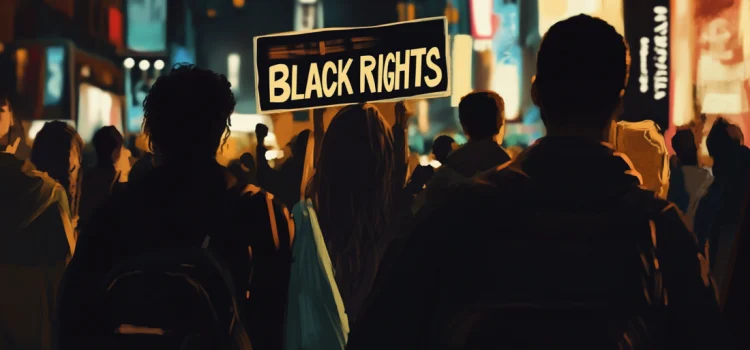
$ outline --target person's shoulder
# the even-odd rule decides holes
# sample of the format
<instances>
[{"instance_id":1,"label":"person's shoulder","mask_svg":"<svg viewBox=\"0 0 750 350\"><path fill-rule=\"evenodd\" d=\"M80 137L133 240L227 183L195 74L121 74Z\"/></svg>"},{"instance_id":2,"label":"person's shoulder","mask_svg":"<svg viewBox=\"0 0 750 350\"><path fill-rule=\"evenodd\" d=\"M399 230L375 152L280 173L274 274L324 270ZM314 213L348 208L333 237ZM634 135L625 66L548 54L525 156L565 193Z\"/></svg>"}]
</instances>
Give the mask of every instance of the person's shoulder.
<instances>
[{"instance_id":1,"label":"person's shoulder","mask_svg":"<svg viewBox=\"0 0 750 350\"><path fill-rule=\"evenodd\" d=\"M287 218L290 217L289 209L276 197L271 193L253 184L249 184L240 189L240 199L244 207L250 210L255 210L264 212L268 212L274 216L278 216L283 214L283 218ZM278 219L275 219L279 225Z\"/></svg>"},{"instance_id":2,"label":"person's shoulder","mask_svg":"<svg viewBox=\"0 0 750 350\"><path fill-rule=\"evenodd\" d=\"M52 200L52 202L67 200L67 195L62 185L52 178L45 172L33 169L30 169L23 172L27 183L24 187L30 188L37 194L38 198L48 198Z\"/></svg>"},{"instance_id":3,"label":"person's shoulder","mask_svg":"<svg viewBox=\"0 0 750 350\"><path fill-rule=\"evenodd\" d=\"M271 203L275 205L281 204L281 202L271 193L253 184L249 184L239 189L238 188L241 200L245 203L254 204L265 203L263 204Z\"/></svg>"}]
</instances>

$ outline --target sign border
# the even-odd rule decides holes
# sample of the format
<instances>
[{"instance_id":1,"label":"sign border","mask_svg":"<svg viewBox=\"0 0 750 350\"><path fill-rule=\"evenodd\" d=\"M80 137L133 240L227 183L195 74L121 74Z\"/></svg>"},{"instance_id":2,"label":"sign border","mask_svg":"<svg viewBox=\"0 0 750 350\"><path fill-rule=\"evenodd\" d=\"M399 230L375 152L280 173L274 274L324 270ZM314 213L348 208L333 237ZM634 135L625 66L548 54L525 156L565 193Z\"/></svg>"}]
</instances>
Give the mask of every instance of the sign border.
<instances>
[{"instance_id":1,"label":"sign border","mask_svg":"<svg viewBox=\"0 0 750 350\"><path fill-rule=\"evenodd\" d=\"M293 31L255 36L253 39L253 57L256 110L256 114L278 114L299 111L314 109L323 109L333 107L352 105L361 102L339 103L314 107L283 109L266 111L262 110L259 98L259 82L257 58L258 53L257 48L257 42L259 38L289 36L294 36L318 32L361 29L370 28L377 28L401 25L405 23L413 23L429 21L433 21L439 19L443 21L445 40L445 54L447 74L447 90L440 92L433 92L401 98L394 98L372 101L368 101L365 103L382 103L397 102L405 100L447 97L452 95L452 71L450 47L450 37L448 29L448 21L446 16L437 16L406 21L396 22L372 26L352 27L341 27L323 28L305 31Z\"/></svg>"}]
</instances>

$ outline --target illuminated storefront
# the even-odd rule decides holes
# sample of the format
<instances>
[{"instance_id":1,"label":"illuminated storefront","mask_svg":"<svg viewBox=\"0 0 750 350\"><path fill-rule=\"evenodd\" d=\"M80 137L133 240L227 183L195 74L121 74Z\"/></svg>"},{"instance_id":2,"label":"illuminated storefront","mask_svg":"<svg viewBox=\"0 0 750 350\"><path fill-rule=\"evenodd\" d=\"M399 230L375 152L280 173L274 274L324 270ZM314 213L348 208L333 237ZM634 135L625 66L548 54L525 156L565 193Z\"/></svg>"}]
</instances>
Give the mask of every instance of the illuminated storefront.
<instances>
[{"instance_id":1,"label":"illuminated storefront","mask_svg":"<svg viewBox=\"0 0 750 350\"><path fill-rule=\"evenodd\" d=\"M123 112L123 97L101 89L97 87L86 83L79 84L79 95L77 124L76 129L84 142L91 142L96 131L105 126L115 126L122 134L123 130L122 116Z\"/></svg>"},{"instance_id":2,"label":"illuminated storefront","mask_svg":"<svg viewBox=\"0 0 750 350\"><path fill-rule=\"evenodd\" d=\"M112 125L122 132L126 131L123 124L124 106L125 97L123 89L124 79L122 68L110 61L101 59L81 50L75 50L75 66L76 76L75 83L77 90L76 127L84 142L90 142L95 132L101 127Z\"/></svg>"},{"instance_id":3,"label":"illuminated storefront","mask_svg":"<svg viewBox=\"0 0 750 350\"><path fill-rule=\"evenodd\" d=\"M15 52L16 70L16 90L19 96L15 108L17 118L25 120L75 120L75 104L74 100L75 90L74 80L75 75L73 58L71 53L75 51L75 47L69 42L60 40L52 41L24 42L17 43L17 48Z\"/></svg>"},{"instance_id":4,"label":"illuminated storefront","mask_svg":"<svg viewBox=\"0 0 750 350\"><path fill-rule=\"evenodd\" d=\"M675 58L672 65L672 109L669 135L673 134L675 128L690 123L703 113L707 117L703 129L704 140L713 122L719 115L742 128L746 145L750 140L750 0L672 0L673 11L672 20L675 25L673 29L671 55ZM703 154L706 155L705 141L703 145Z\"/></svg>"},{"instance_id":5,"label":"illuminated storefront","mask_svg":"<svg viewBox=\"0 0 750 350\"><path fill-rule=\"evenodd\" d=\"M123 77L121 69L111 62L76 48L71 42L58 40L19 43L15 53L16 59L16 77L19 99L16 108L16 114L20 119L30 121L32 126L37 126L48 120L63 120L73 123L85 142L89 142L95 131L102 126L113 125L122 131L123 102L124 98L122 88Z\"/></svg>"}]
</instances>

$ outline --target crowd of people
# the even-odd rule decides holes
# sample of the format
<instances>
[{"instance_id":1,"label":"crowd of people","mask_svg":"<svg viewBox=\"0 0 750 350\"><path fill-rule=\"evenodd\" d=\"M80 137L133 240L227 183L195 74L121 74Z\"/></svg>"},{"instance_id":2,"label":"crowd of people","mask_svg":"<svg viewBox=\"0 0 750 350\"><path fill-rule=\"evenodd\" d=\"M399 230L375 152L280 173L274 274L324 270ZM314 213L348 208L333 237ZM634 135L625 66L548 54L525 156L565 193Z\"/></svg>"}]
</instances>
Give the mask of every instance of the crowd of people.
<instances>
[{"instance_id":1,"label":"crowd of people","mask_svg":"<svg viewBox=\"0 0 750 350\"><path fill-rule=\"evenodd\" d=\"M0 348L5 349L321 349L729 349L750 347L744 336L748 323L747 252L742 251L750 177L750 154L739 128L720 118L713 125L706 144L714 165L705 168L698 157L702 137L694 124L679 129L671 141L676 154L667 157L664 139L651 124L616 123L629 73L628 45L613 26L583 14L557 23L548 30L539 50L532 96L546 126L546 136L516 155L501 148L505 123L503 98L491 91L474 91L461 99L458 118L469 141L461 147L448 135L435 139L432 153L441 166L409 169L406 130L410 114L403 102L395 105L396 122L391 126L374 104L344 106L332 119L319 146L313 133L306 129L290 141L291 156L278 169L265 160L268 127L256 127L257 149L223 167L215 159L227 137L235 102L227 77L190 65L178 66L155 82L144 101L144 129L152 151L136 157L115 127L103 127L92 138L97 163L83 168L84 143L74 128L63 122L47 122L35 139L29 160L15 157L19 138L10 132L14 119L10 96L0 94L0 267ZM655 132L651 149L620 141L628 127Z\"/></svg>"}]
</instances>

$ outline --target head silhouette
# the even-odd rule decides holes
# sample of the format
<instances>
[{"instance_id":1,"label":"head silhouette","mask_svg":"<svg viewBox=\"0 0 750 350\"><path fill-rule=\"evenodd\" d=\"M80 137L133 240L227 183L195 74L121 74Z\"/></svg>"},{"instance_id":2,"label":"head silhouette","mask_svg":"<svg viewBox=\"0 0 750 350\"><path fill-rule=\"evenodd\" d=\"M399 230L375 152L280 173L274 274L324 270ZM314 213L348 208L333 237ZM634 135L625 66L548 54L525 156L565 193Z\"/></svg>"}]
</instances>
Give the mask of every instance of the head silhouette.
<instances>
[{"instance_id":1,"label":"head silhouette","mask_svg":"<svg viewBox=\"0 0 750 350\"><path fill-rule=\"evenodd\" d=\"M293 158L300 162L304 162L304 158L306 153L308 144L308 140L311 134L311 131L306 129L295 135L293 139L290 143Z\"/></svg>"},{"instance_id":2,"label":"head silhouette","mask_svg":"<svg viewBox=\"0 0 750 350\"><path fill-rule=\"evenodd\" d=\"M254 158L252 154L247 152L244 152L239 159L241 164L252 172L256 172L256 166Z\"/></svg>"},{"instance_id":3,"label":"head silhouette","mask_svg":"<svg viewBox=\"0 0 750 350\"><path fill-rule=\"evenodd\" d=\"M741 133L738 134L734 128L735 126L723 118L720 117L716 119L709 133L706 141L706 145L710 156L714 159L715 163L721 163L723 160L732 158L736 153L737 150L742 146Z\"/></svg>"},{"instance_id":4,"label":"head silhouette","mask_svg":"<svg viewBox=\"0 0 750 350\"><path fill-rule=\"evenodd\" d=\"M698 166L698 146L695 141L695 136L694 131L688 128L684 128L677 131L672 139L672 146L681 165L690 166Z\"/></svg>"},{"instance_id":5,"label":"head silhouette","mask_svg":"<svg viewBox=\"0 0 750 350\"><path fill-rule=\"evenodd\" d=\"M437 160L441 163L446 163L448 155L452 152L455 142L453 138L449 136L445 135L440 135L433 143L432 150L436 160Z\"/></svg>"},{"instance_id":6,"label":"head silhouette","mask_svg":"<svg viewBox=\"0 0 750 350\"><path fill-rule=\"evenodd\" d=\"M341 275L344 280L355 280L360 269L359 258L366 253L362 248L371 247L385 231L391 222L393 184L394 153L393 136L387 123L377 108L369 104L359 104L345 107L336 114L326 131L321 147L317 169L311 180L310 193L318 211L319 221L328 241L331 245L333 262L337 267L337 275ZM341 284L342 295L346 295L354 287Z\"/></svg>"},{"instance_id":7,"label":"head silhouette","mask_svg":"<svg viewBox=\"0 0 750 350\"><path fill-rule=\"evenodd\" d=\"M236 103L230 84L225 76L190 65L178 65L169 74L158 78L151 88L143 104L144 110L144 130L148 137L153 150L161 156L164 163L181 162L189 162L195 159L213 159L219 147L229 134L230 117L234 110Z\"/></svg>"},{"instance_id":8,"label":"head silhouette","mask_svg":"<svg viewBox=\"0 0 750 350\"><path fill-rule=\"evenodd\" d=\"M499 134L504 124L505 120L504 100L496 93L491 91L476 91L463 96L459 104L459 119L465 134L472 140L479 140L492 138Z\"/></svg>"},{"instance_id":9,"label":"head silhouette","mask_svg":"<svg viewBox=\"0 0 750 350\"><path fill-rule=\"evenodd\" d=\"M124 140L122 134L113 126L106 126L101 128L95 133L92 141L97 154L97 166L102 167L112 166L119 160Z\"/></svg>"},{"instance_id":10,"label":"head silhouette","mask_svg":"<svg viewBox=\"0 0 750 350\"><path fill-rule=\"evenodd\" d=\"M75 211L78 197L78 190L80 183L80 171L82 158L83 142L81 138L74 128L65 122L54 121L46 123L35 137L31 153L31 161L38 170L46 173L64 187L71 203L71 209Z\"/></svg>"},{"instance_id":11,"label":"head silhouette","mask_svg":"<svg viewBox=\"0 0 750 350\"><path fill-rule=\"evenodd\" d=\"M604 133L610 125L615 113L620 106L629 71L629 51L623 37L609 24L603 20L586 15L578 15L554 24L545 35L540 46L537 59L537 71L532 88L532 99L540 108L548 134L583 133L604 139Z\"/></svg>"}]
</instances>

